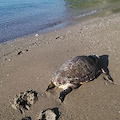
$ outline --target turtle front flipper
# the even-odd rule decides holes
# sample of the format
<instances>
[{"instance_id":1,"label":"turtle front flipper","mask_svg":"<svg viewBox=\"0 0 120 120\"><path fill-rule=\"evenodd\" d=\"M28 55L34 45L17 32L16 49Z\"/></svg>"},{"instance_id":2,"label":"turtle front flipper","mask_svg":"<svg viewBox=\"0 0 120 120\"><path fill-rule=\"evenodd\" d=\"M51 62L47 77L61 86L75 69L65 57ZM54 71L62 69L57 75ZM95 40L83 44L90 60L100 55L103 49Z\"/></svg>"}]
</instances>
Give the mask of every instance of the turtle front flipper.
<instances>
[{"instance_id":1,"label":"turtle front flipper","mask_svg":"<svg viewBox=\"0 0 120 120\"><path fill-rule=\"evenodd\" d=\"M72 87L68 87L68 88L64 90L61 92L60 93L59 99L60 99L62 103L64 100L66 95L72 91Z\"/></svg>"}]
</instances>

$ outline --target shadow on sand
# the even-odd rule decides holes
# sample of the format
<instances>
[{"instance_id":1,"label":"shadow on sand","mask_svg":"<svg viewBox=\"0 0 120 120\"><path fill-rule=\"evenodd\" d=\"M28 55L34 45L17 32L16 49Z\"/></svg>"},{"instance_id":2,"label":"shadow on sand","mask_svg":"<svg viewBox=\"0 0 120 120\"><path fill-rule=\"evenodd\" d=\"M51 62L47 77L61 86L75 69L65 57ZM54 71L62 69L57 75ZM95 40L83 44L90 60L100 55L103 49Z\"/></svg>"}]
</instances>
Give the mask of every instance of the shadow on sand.
<instances>
[{"instance_id":1,"label":"shadow on sand","mask_svg":"<svg viewBox=\"0 0 120 120\"><path fill-rule=\"evenodd\" d=\"M113 82L113 80L109 72L108 66L109 64L108 56L109 57L108 55L102 55L98 57L100 57L98 64L99 69L100 67L101 72L105 74L107 76L105 77L104 78L104 79L110 81L108 82Z\"/></svg>"}]
</instances>

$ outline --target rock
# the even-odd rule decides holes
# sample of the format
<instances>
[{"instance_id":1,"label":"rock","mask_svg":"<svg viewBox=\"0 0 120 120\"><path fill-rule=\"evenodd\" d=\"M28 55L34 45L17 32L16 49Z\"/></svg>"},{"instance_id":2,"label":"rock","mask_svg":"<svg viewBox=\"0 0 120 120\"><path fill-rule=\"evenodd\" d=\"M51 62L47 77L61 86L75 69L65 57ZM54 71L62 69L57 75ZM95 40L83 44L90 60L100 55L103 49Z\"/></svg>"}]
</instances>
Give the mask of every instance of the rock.
<instances>
[{"instance_id":1,"label":"rock","mask_svg":"<svg viewBox=\"0 0 120 120\"><path fill-rule=\"evenodd\" d=\"M32 120L31 117L25 117L20 120Z\"/></svg>"},{"instance_id":2,"label":"rock","mask_svg":"<svg viewBox=\"0 0 120 120\"><path fill-rule=\"evenodd\" d=\"M58 108L55 108L51 109L47 109L41 112L40 113L37 118L37 120L58 120L58 119L60 115L59 110L58 112Z\"/></svg>"}]
</instances>

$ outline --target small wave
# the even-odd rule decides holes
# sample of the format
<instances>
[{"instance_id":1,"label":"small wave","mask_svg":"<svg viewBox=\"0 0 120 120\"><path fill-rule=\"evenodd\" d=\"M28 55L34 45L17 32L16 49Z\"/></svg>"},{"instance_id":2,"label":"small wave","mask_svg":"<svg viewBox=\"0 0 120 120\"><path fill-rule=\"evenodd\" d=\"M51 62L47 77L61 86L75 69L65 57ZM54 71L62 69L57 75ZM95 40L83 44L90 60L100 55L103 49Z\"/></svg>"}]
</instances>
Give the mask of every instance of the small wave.
<instances>
[{"instance_id":1,"label":"small wave","mask_svg":"<svg viewBox=\"0 0 120 120\"><path fill-rule=\"evenodd\" d=\"M83 17L92 15L101 11L103 10L101 8L100 10L96 10L85 13L80 15L76 17L75 18L75 19Z\"/></svg>"}]
</instances>

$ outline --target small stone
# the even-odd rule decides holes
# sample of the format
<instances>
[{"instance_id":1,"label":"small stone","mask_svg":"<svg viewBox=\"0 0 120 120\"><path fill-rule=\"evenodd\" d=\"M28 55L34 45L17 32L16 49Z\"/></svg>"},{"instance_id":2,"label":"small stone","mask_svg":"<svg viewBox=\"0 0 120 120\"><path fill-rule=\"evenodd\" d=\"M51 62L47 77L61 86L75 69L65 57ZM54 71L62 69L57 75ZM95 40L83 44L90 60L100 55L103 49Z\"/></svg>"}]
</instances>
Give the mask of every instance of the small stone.
<instances>
[{"instance_id":1,"label":"small stone","mask_svg":"<svg viewBox=\"0 0 120 120\"><path fill-rule=\"evenodd\" d=\"M7 74L7 77L11 75L9 74Z\"/></svg>"},{"instance_id":2,"label":"small stone","mask_svg":"<svg viewBox=\"0 0 120 120\"><path fill-rule=\"evenodd\" d=\"M25 117L20 120L32 120L31 117Z\"/></svg>"},{"instance_id":3,"label":"small stone","mask_svg":"<svg viewBox=\"0 0 120 120\"><path fill-rule=\"evenodd\" d=\"M39 34L35 34L35 37L39 36L37 35Z\"/></svg>"}]
</instances>

